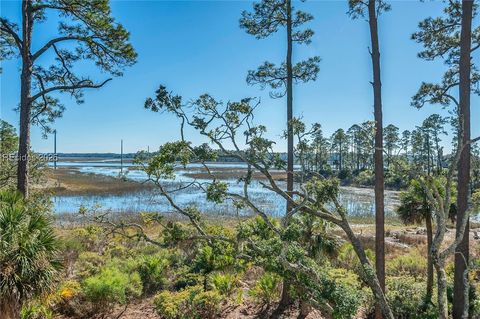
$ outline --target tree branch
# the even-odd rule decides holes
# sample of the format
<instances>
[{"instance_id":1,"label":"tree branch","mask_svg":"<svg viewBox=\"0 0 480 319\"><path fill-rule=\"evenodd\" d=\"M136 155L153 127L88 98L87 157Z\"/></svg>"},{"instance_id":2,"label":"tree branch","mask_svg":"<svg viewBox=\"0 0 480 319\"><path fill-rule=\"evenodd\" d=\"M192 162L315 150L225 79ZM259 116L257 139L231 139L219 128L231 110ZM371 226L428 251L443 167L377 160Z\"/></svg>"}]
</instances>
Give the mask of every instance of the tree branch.
<instances>
[{"instance_id":1,"label":"tree branch","mask_svg":"<svg viewBox=\"0 0 480 319\"><path fill-rule=\"evenodd\" d=\"M20 38L19 35L15 32L4 18L0 18L0 22L2 26L1 28L0 26L0 30L5 32L9 34L13 37L18 48L21 53L22 51L23 46L23 42Z\"/></svg>"},{"instance_id":2,"label":"tree branch","mask_svg":"<svg viewBox=\"0 0 480 319\"><path fill-rule=\"evenodd\" d=\"M33 96L31 97L30 101L32 102L44 95L54 91L65 90L71 90L87 88L99 88L103 86L108 82L112 80L112 78L110 78L99 84L94 84L89 80L83 80L73 85L63 85L51 87L41 91Z\"/></svg>"},{"instance_id":3,"label":"tree branch","mask_svg":"<svg viewBox=\"0 0 480 319\"><path fill-rule=\"evenodd\" d=\"M32 55L32 61L34 61L39 57L46 51L57 43L70 40L74 40L86 42L87 38L86 37L74 36L65 36L63 37L59 37L51 40L46 43L45 45ZM88 37L91 38L93 37Z\"/></svg>"}]
</instances>

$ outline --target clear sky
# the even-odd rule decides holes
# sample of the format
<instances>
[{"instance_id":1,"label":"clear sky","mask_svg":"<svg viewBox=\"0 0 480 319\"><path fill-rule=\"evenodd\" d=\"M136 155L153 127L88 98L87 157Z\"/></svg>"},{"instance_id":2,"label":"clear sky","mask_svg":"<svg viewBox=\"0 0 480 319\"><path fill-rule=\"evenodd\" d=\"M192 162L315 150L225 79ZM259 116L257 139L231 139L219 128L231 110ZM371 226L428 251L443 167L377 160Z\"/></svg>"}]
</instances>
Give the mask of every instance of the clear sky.
<instances>
[{"instance_id":1,"label":"clear sky","mask_svg":"<svg viewBox=\"0 0 480 319\"><path fill-rule=\"evenodd\" d=\"M284 143L279 137L286 123L285 99L269 99L268 92L247 85L245 81L247 72L267 60L278 63L284 60L286 45L283 29L274 37L257 40L238 27L241 10L251 9L251 1L112 1L113 16L130 31L133 44L138 53L138 63L125 70L124 77L116 78L101 89L85 91L85 104L77 105L66 94L61 97L67 108L63 117L58 119L54 125L58 132L58 152L119 152L120 139L124 140L125 152L134 152L148 147L153 150L166 141L179 139L178 124L172 116L152 113L142 108L145 98L152 95L160 83L172 90L188 99L207 92L224 101L250 96L261 96L262 104L257 113L256 122L267 125L270 136L278 140L277 150L285 150ZM293 3L300 9L310 12L316 19L308 24L315 32L311 45L294 47L294 56L296 60L315 55L321 56L320 72L316 82L296 86L294 92L294 114L302 117L309 123L320 122L327 136L340 127L346 129L353 124L373 119L370 58L368 52L369 41L368 24L362 20L351 20L346 14L348 1L309 1ZM440 2L391 1L392 10L381 17L379 21L382 68L384 124L394 123L402 130L415 128L429 115L436 112L446 115L446 111L437 106L428 106L421 110L410 107L410 100L422 81L437 81L445 69L441 62L427 62L415 57L421 47L410 39L419 21L428 16L438 16L444 4ZM19 61L12 60L1 63L4 72L1 76L1 118L17 126L19 115L13 110L19 103ZM55 34L57 22L54 18L34 30L34 47L37 48ZM18 22L20 14L20 1L1 0L1 15ZM43 140L39 129L32 130L32 145L36 152L52 152L54 139ZM474 136L479 134L479 98L472 98L472 125ZM97 72L93 67L82 65L82 69L100 81L109 75ZM196 142L201 142L195 135L189 135Z\"/></svg>"}]
</instances>

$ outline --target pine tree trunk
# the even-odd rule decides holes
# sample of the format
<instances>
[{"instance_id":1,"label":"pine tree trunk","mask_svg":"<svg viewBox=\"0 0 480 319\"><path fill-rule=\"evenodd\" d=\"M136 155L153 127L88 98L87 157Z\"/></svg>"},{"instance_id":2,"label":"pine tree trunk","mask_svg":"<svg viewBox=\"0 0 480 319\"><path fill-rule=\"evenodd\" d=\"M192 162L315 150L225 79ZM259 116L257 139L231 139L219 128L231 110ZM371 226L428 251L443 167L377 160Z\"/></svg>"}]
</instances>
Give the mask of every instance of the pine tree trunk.
<instances>
[{"instance_id":1,"label":"pine tree trunk","mask_svg":"<svg viewBox=\"0 0 480 319\"><path fill-rule=\"evenodd\" d=\"M432 218L429 213L426 217L426 222L427 244L427 282L425 300L425 304L426 306L431 303L433 294L434 268L431 252L431 250L433 239L433 235Z\"/></svg>"},{"instance_id":2,"label":"pine tree trunk","mask_svg":"<svg viewBox=\"0 0 480 319\"><path fill-rule=\"evenodd\" d=\"M442 171L442 160L440 152L440 148L439 143L438 136L435 136L436 149L437 157L437 174L440 175Z\"/></svg>"},{"instance_id":3,"label":"pine tree trunk","mask_svg":"<svg viewBox=\"0 0 480 319\"><path fill-rule=\"evenodd\" d=\"M376 226L375 255L376 271L379 284L382 290L385 291L385 278L384 225L384 173L383 150L383 123L382 112L380 58L376 9L376 4L375 0L369 0L368 5L370 34L371 38L371 54L373 70L374 111L375 125L375 149L374 153L375 173L375 216ZM375 318L383 318L380 305L376 305Z\"/></svg>"},{"instance_id":4,"label":"pine tree trunk","mask_svg":"<svg viewBox=\"0 0 480 319\"><path fill-rule=\"evenodd\" d=\"M430 175L431 170L430 165L430 161L431 157L430 152L430 135L427 135L427 174Z\"/></svg>"},{"instance_id":5,"label":"pine tree trunk","mask_svg":"<svg viewBox=\"0 0 480 319\"><path fill-rule=\"evenodd\" d=\"M357 171L360 170L360 152L358 148L357 147L357 152L356 156L357 162Z\"/></svg>"},{"instance_id":6,"label":"pine tree trunk","mask_svg":"<svg viewBox=\"0 0 480 319\"><path fill-rule=\"evenodd\" d=\"M20 317L20 306L16 299L12 297L2 297L0 300L0 318L3 319L19 319Z\"/></svg>"},{"instance_id":7,"label":"pine tree trunk","mask_svg":"<svg viewBox=\"0 0 480 319\"><path fill-rule=\"evenodd\" d=\"M471 83L470 79L471 67L471 27L472 21L473 1L462 0L462 20L460 46L459 87L459 104L460 128L463 144L470 140L470 93ZM464 234L463 239L455 250L454 292L453 313L453 319L461 319L465 308L468 307L468 298L465 298L465 292L467 288L464 283L464 273L468 265L469 255L469 223L467 222L466 228ZM470 176L470 155L471 149L468 143L462 152L458 165L457 204L457 236L462 231L460 222L463 218L467 210L468 204Z\"/></svg>"},{"instance_id":8,"label":"pine tree trunk","mask_svg":"<svg viewBox=\"0 0 480 319\"><path fill-rule=\"evenodd\" d=\"M293 112L293 80L292 57L292 23L291 2L290 0L286 0L287 22L287 54L286 58L287 74L287 90L286 94L287 98L287 193L291 196L293 190L294 178L293 172L294 166L293 128L292 124ZM279 308L285 308L292 303L291 297L289 293L290 287L290 282L285 277L282 291L282 295ZM292 206L288 201L286 207L287 214L292 210Z\"/></svg>"},{"instance_id":9,"label":"pine tree trunk","mask_svg":"<svg viewBox=\"0 0 480 319\"><path fill-rule=\"evenodd\" d=\"M339 148L339 171L342 171L343 167L342 166L342 160L343 162L342 154L343 150L342 149L342 144L340 141Z\"/></svg>"},{"instance_id":10,"label":"pine tree trunk","mask_svg":"<svg viewBox=\"0 0 480 319\"><path fill-rule=\"evenodd\" d=\"M287 55L286 59L287 73L287 142L287 191L290 195L293 190L293 164L294 160L293 133L292 119L293 117L293 80L292 57L292 25L291 8L291 4L290 0L286 0L287 12ZM287 203L287 212L291 211L291 204Z\"/></svg>"},{"instance_id":11,"label":"pine tree trunk","mask_svg":"<svg viewBox=\"0 0 480 319\"><path fill-rule=\"evenodd\" d=\"M25 197L28 197L28 169L30 142L30 126L31 106L30 95L31 89L32 63L30 55L30 48L32 28L33 18L32 20L31 4L31 0L22 0L22 25L23 39L21 85L20 108L20 119L19 142L18 156L17 179L17 190L22 193Z\"/></svg>"}]
</instances>

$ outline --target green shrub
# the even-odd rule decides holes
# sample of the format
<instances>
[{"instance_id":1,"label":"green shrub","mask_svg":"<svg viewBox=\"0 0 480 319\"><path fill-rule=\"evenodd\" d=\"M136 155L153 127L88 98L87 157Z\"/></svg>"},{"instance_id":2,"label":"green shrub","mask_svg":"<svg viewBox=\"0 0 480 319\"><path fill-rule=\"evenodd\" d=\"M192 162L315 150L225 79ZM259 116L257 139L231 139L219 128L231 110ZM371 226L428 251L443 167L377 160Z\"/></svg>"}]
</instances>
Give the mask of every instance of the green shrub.
<instances>
[{"instance_id":1,"label":"green shrub","mask_svg":"<svg viewBox=\"0 0 480 319\"><path fill-rule=\"evenodd\" d=\"M72 298L79 294L81 291L81 286L79 282L72 280L65 280L61 285L58 290L58 296L62 299L67 300Z\"/></svg>"},{"instance_id":2,"label":"green shrub","mask_svg":"<svg viewBox=\"0 0 480 319\"><path fill-rule=\"evenodd\" d=\"M417 251L413 251L405 255L401 255L391 260L387 260L387 273L391 276L410 276L416 278L425 278L427 269L427 262L425 258Z\"/></svg>"},{"instance_id":3,"label":"green shrub","mask_svg":"<svg viewBox=\"0 0 480 319\"><path fill-rule=\"evenodd\" d=\"M217 290L203 291L202 286L192 286L177 292L163 291L157 294L154 299L154 303L156 311L163 319L207 319L214 318L218 315L220 308L219 306L223 298Z\"/></svg>"},{"instance_id":4,"label":"green shrub","mask_svg":"<svg viewBox=\"0 0 480 319\"><path fill-rule=\"evenodd\" d=\"M297 297L307 302L314 300L320 304L328 304L333 310L331 314L333 319L353 318L357 312L360 305L366 301L369 294L362 290L362 286L356 274L348 270L340 268L331 268L326 265L322 267L312 265L311 269L317 273L316 280L312 280L311 276L304 274L297 274L298 285L300 284Z\"/></svg>"},{"instance_id":5,"label":"green shrub","mask_svg":"<svg viewBox=\"0 0 480 319\"><path fill-rule=\"evenodd\" d=\"M372 186L374 183L374 174L372 171L368 170L364 170L360 172L359 171L358 175L353 178L353 180L354 184L366 186Z\"/></svg>"},{"instance_id":6,"label":"green shrub","mask_svg":"<svg viewBox=\"0 0 480 319\"><path fill-rule=\"evenodd\" d=\"M50 319L54 318L54 314L51 309L49 309L48 305L45 305L39 302L34 301L27 304L23 306L21 310L20 317L22 319Z\"/></svg>"},{"instance_id":7,"label":"green shrub","mask_svg":"<svg viewBox=\"0 0 480 319\"><path fill-rule=\"evenodd\" d=\"M117 268L103 268L98 274L85 279L82 285L83 291L87 300L91 302L96 312L103 313L110 311L114 304L119 303L123 304L132 298L140 296L142 291L142 286L140 276L136 273L129 274L121 271Z\"/></svg>"},{"instance_id":8,"label":"green shrub","mask_svg":"<svg viewBox=\"0 0 480 319\"><path fill-rule=\"evenodd\" d=\"M433 307L429 307L426 311L420 311L425 299L425 282L421 281L416 281L414 277L403 276L401 277L391 277L387 279L387 297L395 317L398 319L432 319L437 318L438 315Z\"/></svg>"},{"instance_id":9,"label":"green shrub","mask_svg":"<svg viewBox=\"0 0 480 319\"><path fill-rule=\"evenodd\" d=\"M352 245L349 243L343 245L340 249L338 253L337 258L335 258L334 265L339 268L342 268L351 270L362 278L364 278L364 272L362 266L358 257L354 250ZM372 251L367 248L365 252L371 262L374 263L374 255Z\"/></svg>"},{"instance_id":10,"label":"green shrub","mask_svg":"<svg viewBox=\"0 0 480 319\"><path fill-rule=\"evenodd\" d=\"M351 179L352 175L352 174L351 170L347 169L342 169L342 170L338 172L338 178L342 181L347 181Z\"/></svg>"},{"instance_id":11,"label":"green shrub","mask_svg":"<svg viewBox=\"0 0 480 319\"><path fill-rule=\"evenodd\" d=\"M140 261L137 267L137 270L140 276L144 289L144 293L151 293L157 291L163 287L164 287L166 280L166 273L169 266L169 261L164 254L157 254L150 256L143 256Z\"/></svg>"},{"instance_id":12,"label":"green shrub","mask_svg":"<svg viewBox=\"0 0 480 319\"><path fill-rule=\"evenodd\" d=\"M76 228L74 231L74 236L76 240L78 240L83 247L87 251L100 251L104 244L104 239L103 237L104 233L101 227L94 225L88 225L81 228Z\"/></svg>"},{"instance_id":13,"label":"green shrub","mask_svg":"<svg viewBox=\"0 0 480 319\"><path fill-rule=\"evenodd\" d=\"M19 192L0 191L0 298L3 304L10 304L12 312L20 312L22 304L28 302L32 297L51 292L57 279L61 265L59 258L59 241L56 235L52 215L41 207L44 203L37 203L33 197L27 203ZM5 316L11 316L5 308Z\"/></svg>"},{"instance_id":14,"label":"green shrub","mask_svg":"<svg viewBox=\"0 0 480 319\"><path fill-rule=\"evenodd\" d=\"M110 257L113 258L127 258L127 256L129 256L130 251L124 246L118 243L112 243L107 252Z\"/></svg>"},{"instance_id":15,"label":"green shrub","mask_svg":"<svg viewBox=\"0 0 480 319\"><path fill-rule=\"evenodd\" d=\"M193 310L195 317L201 319L211 319L215 318L218 314L220 309L220 302L222 301L222 297L219 292L215 290L210 290L212 291L207 291L194 295L192 302Z\"/></svg>"},{"instance_id":16,"label":"green shrub","mask_svg":"<svg viewBox=\"0 0 480 319\"><path fill-rule=\"evenodd\" d=\"M69 317L77 317L89 311L89 310L86 304L85 306L84 297L81 285L78 281L72 280L65 280L60 286L57 291L54 300L54 308L57 313L65 315Z\"/></svg>"},{"instance_id":17,"label":"green shrub","mask_svg":"<svg viewBox=\"0 0 480 319\"><path fill-rule=\"evenodd\" d=\"M238 282L238 277L235 275L227 273L216 273L211 276L210 280L210 284L214 290L218 291L222 295L228 297L232 296L233 293L237 290Z\"/></svg>"},{"instance_id":18,"label":"green shrub","mask_svg":"<svg viewBox=\"0 0 480 319\"><path fill-rule=\"evenodd\" d=\"M157 312L162 318L167 319L181 319L186 318L182 315L186 312L187 304L186 295L184 291L180 292L163 291L159 293L155 296L154 301L155 308Z\"/></svg>"},{"instance_id":19,"label":"green shrub","mask_svg":"<svg viewBox=\"0 0 480 319\"><path fill-rule=\"evenodd\" d=\"M470 312L473 318L479 318L480 316L480 296L479 296L477 291L476 291L475 287L471 286L470 291L471 298L470 301Z\"/></svg>"},{"instance_id":20,"label":"green shrub","mask_svg":"<svg viewBox=\"0 0 480 319\"><path fill-rule=\"evenodd\" d=\"M351 271L341 268L333 268L326 271L326 278L323 280L321 289L324 298L334 304L333 318L353 318L355 314L356 314L361 303L366 301L369 294L362 290L362 287L358 275Z\"/></svg>"},{"instance_id":21,"label":"green shrub","mask_svg":"<svg viewBox=\"0 0 480 319\"><path fill-rule=\"evenodd\" d=\"M82 252L79 256L77 261L75 265L75 270L77 275L81 278L85 278L93 275L97 273L100 268L104 265L106 261L105 258L94 252Z\"/></svg>"},{"instance_id":22,"label":"green shrub","mask_svg":"<svg viewBox=\"0 0 480 319\"><path fill-rule=\"evenodd\" d=\"M202 275L198 273L192 273L190 267L186 265L184 265L175 269L174 278L172 283L171 288L178 291L186 288L187 287L203 284L204 279Z\"/></svg>"},{"instance_id":23,"label":"green shrub","mask_svg":"<svg viewBox=\"0 0 480 319\"><path fill-rule=\"evenodd\" d=\"M278 298L280 293L279 286L281 278L277 275L273 273L267 272L261 276L258 280L253 288L249 291L250 295L256 298L257 300L265 305L271 305L272 302Z\"/></svg>"}]
</instances>

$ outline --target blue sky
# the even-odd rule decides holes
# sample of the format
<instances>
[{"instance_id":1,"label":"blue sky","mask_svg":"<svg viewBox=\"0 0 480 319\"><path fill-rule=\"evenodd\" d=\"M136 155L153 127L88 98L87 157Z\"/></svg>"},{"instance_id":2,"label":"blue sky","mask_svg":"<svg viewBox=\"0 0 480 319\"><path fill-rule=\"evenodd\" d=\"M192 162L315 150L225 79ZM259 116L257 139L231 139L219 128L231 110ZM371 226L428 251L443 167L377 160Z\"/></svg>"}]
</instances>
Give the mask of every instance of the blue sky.
<instances>
[{"instance_id":1,"label":"blue sky","mask_svg":"<svg viewBox=\"0 0 480 319\"><path fill-rule=\"evenodd\" d=\"M113 16L130 31L132 42L138 53L138 63L125 70L124 77L116 78L101 89L85 91L85 104L77 105L66 94L61 97L67 108L63 118L58 119L54 125L58 132L58 152L118 152L121 138L126 152L132 152L149 147L153 150L166 141L179 139L178 124L170 115L154 114L142 108L145 98L152 95L159 84L163 84L173 91L189 99L206 92L224 101L258 95L262 102L255 120L267 126L271 137L278 140L277 150L284 150L285 142L279 138L285 126L285 99L270 99L268 92L247 85L245 79L247 72L267 60L278 63L283 61L286 47L283 30L271 38L258 40L241 30L238 21L242 10L251 9L251 1L112 1ZM320 71L317 81L296 86L294 96L294 114L302 117L309 123L320 122L327 136L340 127L346 129L353 124L373 119L370 58L367 49L369 45L368 24L362 20L352 20L346 15L347 1L308 1L294 3L297 7L314 15L316 19L308 24L315 32L311 45L294 47L295 61L318 54L321 58ZM427 62L415 57L421 47L409 38L424 17L440 15L444 3L438 2L392 1L392 10L381 17L379 22L383 80L384 124L393 123L402 129L412 129L432 113L448 114L438 106L428 106L421 110L410 107L410 99L422 81L437 81L445 69L441 62ZM12 60L1 63L5 72L1 76L1 118L16 125L20 116L13 110L19 102L19 61ZM34 47L37 48L55 34L57 21L51 19L34 30ZM53 138L42 139L40 129L34 128L32 132L32 144L35 151L42 152L52 151ZM17 22L20 12L20 2L1 0L1 15ZM472 123L474 136L480 134L478 98L472 98ZM83 64L81 70L101 81L109 76ZM189 138L198 143L203 141L191 133Z\"/></svg>"}]
</instances>

